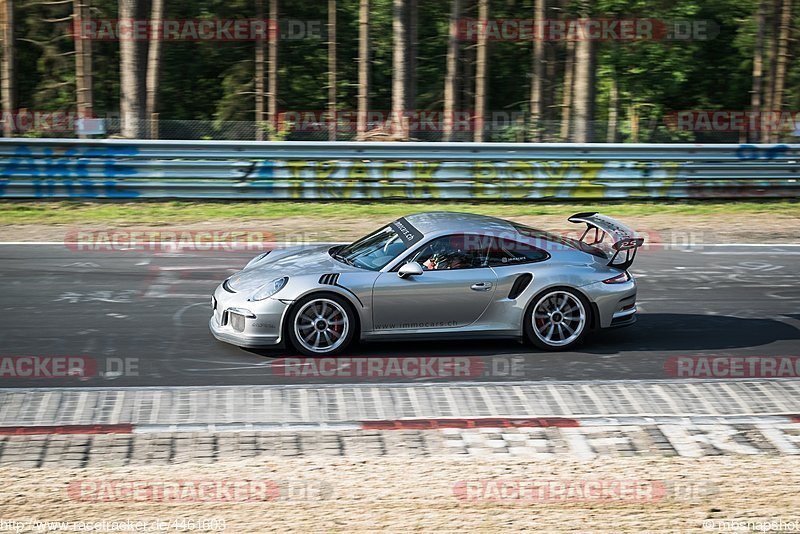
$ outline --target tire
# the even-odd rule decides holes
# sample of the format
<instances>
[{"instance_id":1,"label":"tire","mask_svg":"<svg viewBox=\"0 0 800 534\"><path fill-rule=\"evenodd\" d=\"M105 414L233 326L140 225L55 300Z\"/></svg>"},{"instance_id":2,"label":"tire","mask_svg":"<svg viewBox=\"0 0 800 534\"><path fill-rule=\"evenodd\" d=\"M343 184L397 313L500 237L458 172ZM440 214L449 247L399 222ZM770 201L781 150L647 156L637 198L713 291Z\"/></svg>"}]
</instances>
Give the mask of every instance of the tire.
<instances>
[{"instance_id":1,"label":"tire","mask_svg":"<svg viewBox=\"0 0 800 534\"><path fill-rule=\"evenodd\" d=\"M349 346L355 336L358 326L355 315L349 302L337 295L327 293L309 295L298 301L293 307L287 322L287 333L292 346L301 353L308 356L325 356L339 353Z\"/></svg>"},{"instance_id":2,"label":"tire","mask_svg":"<svg viewBox=\"0 0 800 534\"><path fill-rule=\"evenodd\" d=\"M562 351L571 349L581 343L590 330L592 309L591 305L585 297L577 291L566 287L558 287L549 289L537 295L531 302L524 316L526 337L538 348L549 351Z\"/></svg>"}]
</instances>

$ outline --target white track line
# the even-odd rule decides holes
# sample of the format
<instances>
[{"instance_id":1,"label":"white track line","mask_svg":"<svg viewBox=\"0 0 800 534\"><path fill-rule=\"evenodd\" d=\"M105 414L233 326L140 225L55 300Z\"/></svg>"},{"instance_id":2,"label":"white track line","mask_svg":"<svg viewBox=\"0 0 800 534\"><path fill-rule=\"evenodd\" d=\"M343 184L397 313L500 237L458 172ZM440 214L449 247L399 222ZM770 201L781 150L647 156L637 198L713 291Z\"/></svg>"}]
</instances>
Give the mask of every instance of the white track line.
<instances>
[{"instance_id":1,"label":"white track line","mask_svg":"<svg viewBox=\"0 0 800 534\"><path fill-rule=\"evenodd\" d=\"M795 247L800 247L800 244L794 243L783 244L773 243L744 243L740 244L726 243L720 243L718 244L701 244L691 245L687 248L700 248L705 246L712 247L728 247L726 246L735 247Z\"/></svg>"},{"instance_id":2,"label":"white track line","mask_svg":"<svg viewBox=\"0 0 800 534\"><path fill-rule=\"evenodd\" d=\"M39 245L52 246L98 246L88 242L69 242L59 241L55 242L45 241L27 241L15 242L10 241L6 242L0 242L0 246L35 246ZM268 245L276 247L280 247L300 245L317 245L334 244L325 242L296 242L265 242L261 243L245 242L221 242L217 244L229 247L234 247L239 246L244 247L256 245ZM196 248L196 246L190 244L183 246L179 245L173 248L179 249L182 248ZM251 251L256 252L261 249L254 249ZM246 249L242 252L251 252ZM136 243L145 243L144 241L140 242Z\"/></svg>"},{"instance_id":3,"label":"white track line","mask_svg":"<svg viewBox=\"0 0 800 534\"><path fill-rule=\"evenodd\" d=\"M602 385L627 384L641 384L645 385L662 384L720 384L720 378L705 379L699 378L667 378L663 379L629 379L577 380L517 381L481 381L471 382L459 381L437 382L375 382L300 384L264 384L185 386L166 385L162 386L128 386L28 387L20 388L0 387L0 394L57 391L66 392L89 391L107 391L124 392L168 389L169 390L194 390L203 391L223 389L242 390L255 388L268 390L285 389L318 389L379 388L383 389L415 387L434 388L445 386L466 387L495 386L539 386L556 385L577 386L585 384ZM747 382L770 383L785 383L800 382L800 378L788 377L780 378L726 378L725 383Z\"/></svg>"},{"instance_id":4,"label":"white track line","mask_svg":"<svg viewBox=\"0 0 800 534\"><path fill-rule=\"evenodd\" d=\"M769 247L800 247L800 243L701 243L703 244L685 245L675 245L675 249L683 250L700 249L704 247L760 247L764 248ZM45 241L21 241L19 242L8 241L4 242L0 242L0 246L35 246L39 245L46 246L77 246L82 245L86 247L87 243L67 242L59 241L55 242ZM269 242L268 244L278 247L302 245L319 245L336 244L325 242ZM238 242L231 243L220 243L227 246L252 245L252 243ZM194 248L191 244L185 248ZM248 252L246 249L242 252Z\"/></svg>"},{"instance_id":5,"label":"white track line","mask_svg":"<svg viewBox=\"0 0 800 534\"><path fill-rule=\"evenodd\" d=\"M576 421L580 427L617 427L662 425L669 424L720 425L746 424L751 425L791 425L798 424L794 418L782 415L714 416L659 415L651 416L601 416L585 415L573 417L539 417L527 415L501 416L400 418L390 420L400 422L425 420L441 422L466 419L472 421L504 419L513 420L528 420L545 419L558 420L567 419ZM170 424L133 424L132 434L204 432L218 433L239 432L275 432L350 431L363 429L363 423L370 423L378 420L366 418L362 421L356 421L321 423L317 422L305 423L281 423L273 422L251 423L192 423ZM430 428L429 430L442 430Z\"/></svg>"}]
</instances>

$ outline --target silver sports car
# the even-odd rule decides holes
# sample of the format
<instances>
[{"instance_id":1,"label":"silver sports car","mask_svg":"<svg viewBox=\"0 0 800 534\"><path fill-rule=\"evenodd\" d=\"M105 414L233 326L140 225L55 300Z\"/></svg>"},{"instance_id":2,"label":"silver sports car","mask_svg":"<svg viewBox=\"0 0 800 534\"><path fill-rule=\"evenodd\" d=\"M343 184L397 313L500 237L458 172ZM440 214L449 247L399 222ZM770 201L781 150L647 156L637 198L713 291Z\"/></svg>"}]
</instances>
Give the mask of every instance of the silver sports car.
<instances>
[{"instance_id":1,"label":"silver sports car","mask_svg":"<svg viewBox=\"0 0 800 534\"><path fill-rule=\"evenodd\" d=\"M644 240L631 229L598 213L578 213L568 220L587 225L580 239L571 239L501 219L465 213L429 212L405 216L350 244L294 247L266 252L254 258L242 270L225 280L212 296L211 332L217 339L244 347L274 346L286 341L305 355L327 355L342 351L355 340L491 337L526 339L543 350L563 350L576 346L590 330L629 325L636 320L636 283L627 270Z\"/></svg>"}]
</instances>

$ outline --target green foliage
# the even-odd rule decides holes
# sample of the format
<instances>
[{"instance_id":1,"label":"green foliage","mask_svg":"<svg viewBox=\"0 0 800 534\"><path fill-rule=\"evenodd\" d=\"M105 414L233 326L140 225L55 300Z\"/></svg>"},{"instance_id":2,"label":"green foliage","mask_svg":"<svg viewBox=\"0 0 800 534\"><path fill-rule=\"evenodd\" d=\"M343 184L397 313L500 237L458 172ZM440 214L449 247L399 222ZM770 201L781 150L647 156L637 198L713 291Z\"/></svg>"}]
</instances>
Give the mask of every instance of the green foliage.
<instances>
[{"instance_id":1,"label":"green foliage","mask_svg":"<svg viewBox=\"0 0 800 534\"><path fill-rule=\"evenodd\" d=\"M597 102L595 119L602 124L608 119L611 81L615 79L619 92L619 129L622 140L630 139L629 119L633 109L639 114L641 140L704 140L698 137L664 128L663 117L670 112L689 109L748 109L757 4L754 0L594 0L592 15L597 18L632 18L709 20L720 31L709 40L679 41L597 42ZM168 120L253 121L254 106L254 42L178 42L164 41L160 93L160 118ZM75 108L74 43L69 35L72 4L25 3L16 2L18 107L41 110L70 110ZM282 39L279 43L278 110L324 110L327 105L327 2L316 0L280 0L280 20L316 21L324 35L301 39ZM419 0L416 109L442 110L450 0ZM489 43L489 110L509 112L528 111L532 43L519 41ZM392 54L392 0L371 0L371 109L388 110L391 106ZM342 110L355 110L358 87L358 0L338 0L338 107ZM93 43L95 113L101 116L119 111L119 42L102 41ZM179 20L203 18L242 19L255 18L255 0L171 0L166 3L166 18ZM491 18L522 19L533 17L534 0L494 0L491 4ZM792 59L799 49L793 32L786 84L785 109L800 107L800 65ZM549 43L557 63L555 78L546 85L555 87L552 120L559 120L565 43ZM117 0L91 0L94 19L117 19ZM474 58L474 42L461 42L462 70L469 71L466 63ZM472 88L463 88L456 109L473 110ZM464 18L477 17L475 0L463 0ZM517 125L496 134L497 140L515 140ZM567 4L566 13L578 14L577 0ZM271 139L288 135L284 132L269 132ZM550 9L547 17L556 17L557 10Z\"/></svg>"},{"instance_id":2,"label":"green foliage","mask_svg":"<svg viewBox=\"0 0 800 534\"><path fill-rule=\"evenodd\" d=\"M305 201L301 202L256 200L248 201L204 202L199 201L103 202L59 201L51 200L44 202L0 202L0 224L117 224L154 226L181 222L238 221L266 221L297 217L327 221L326 226L340 222L343 228L355 218L367 218L377 221L408 215L409 211L461 211L503 217L542 215L562 217L575 211L575 204L542 202L493 202L384 200L379 202ZM620 218L650 216L657 212L658 216L729 216L736 213L743 220L765 217L795 219L800 215L800 203L794 201L766 200L757 202L704 200L700 201L648 201L625 199L618 202L604 200L604 205Z\"/></svg>"}]
</instances>

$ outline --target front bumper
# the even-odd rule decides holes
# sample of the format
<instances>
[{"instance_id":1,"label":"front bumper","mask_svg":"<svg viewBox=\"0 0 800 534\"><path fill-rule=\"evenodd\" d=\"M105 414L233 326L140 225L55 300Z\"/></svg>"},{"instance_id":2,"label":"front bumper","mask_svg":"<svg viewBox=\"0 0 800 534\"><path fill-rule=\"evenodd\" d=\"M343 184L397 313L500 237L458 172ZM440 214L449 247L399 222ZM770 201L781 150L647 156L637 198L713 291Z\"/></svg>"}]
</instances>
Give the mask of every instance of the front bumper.
<instances>
[{"instance_id":1,"label":"front bumper","mask_svg":"<svg viewBox=\"0 0 800 534\"><path fill-rule=\"evenodd\" d=\"M281 327L284 315L289 305L277 299L269 298L262 301L248 302L244 294L228 292L220 285L215 292L212 299L212 315L209 321L209 327L215 338L221 341L245 348L251 348L275 346L282 342Z\"/></svg>"}]
</instances>

